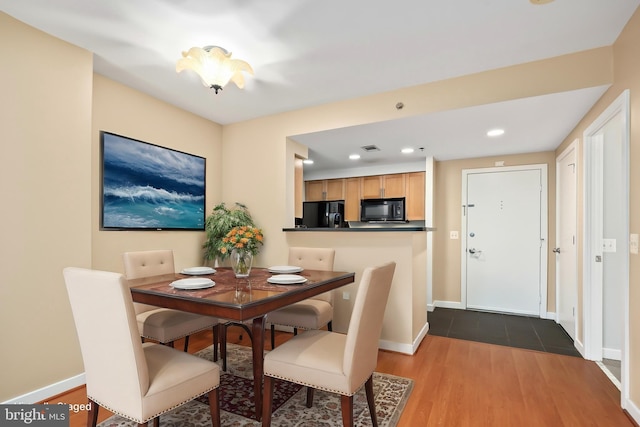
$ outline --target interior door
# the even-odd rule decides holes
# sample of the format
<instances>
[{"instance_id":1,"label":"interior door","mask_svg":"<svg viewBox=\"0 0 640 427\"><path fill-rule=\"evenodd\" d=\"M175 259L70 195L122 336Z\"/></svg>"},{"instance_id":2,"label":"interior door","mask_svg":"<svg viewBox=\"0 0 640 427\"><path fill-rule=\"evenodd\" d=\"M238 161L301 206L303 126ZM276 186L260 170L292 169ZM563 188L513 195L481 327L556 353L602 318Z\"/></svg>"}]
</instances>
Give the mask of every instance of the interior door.
<instances>
[{"instance_id":1,"label":"interior door","mask_svg":"<svg viewBox=\"0 0 640 427\"><path fill-rule=\"evenodd\" d=\"M567 333L575 340L576 330L575 312L577 304L577 255L576 251L577 221L576 188L576 144L574 143L565 150L556 160L556 177L557 181L556 192L557 219L556 230L556 246L554 250L556 257L557 320Z\"/></svg>"},{"instance_id":2,"label":"interior door","mask_svg":"<svg viewBox=\"0 0 640 427\"><path fill-rule=\"evenodd\" d=\"M542 231L542 170L538 168L526 169L500 170L496 168L486 172L466 173L466 223L465 232L466 249L464 261L466 265L466 308L539 316L541 312L541 286L543 281L541 263L541 243L545 235Z\"/></svg>"}]
</instances>

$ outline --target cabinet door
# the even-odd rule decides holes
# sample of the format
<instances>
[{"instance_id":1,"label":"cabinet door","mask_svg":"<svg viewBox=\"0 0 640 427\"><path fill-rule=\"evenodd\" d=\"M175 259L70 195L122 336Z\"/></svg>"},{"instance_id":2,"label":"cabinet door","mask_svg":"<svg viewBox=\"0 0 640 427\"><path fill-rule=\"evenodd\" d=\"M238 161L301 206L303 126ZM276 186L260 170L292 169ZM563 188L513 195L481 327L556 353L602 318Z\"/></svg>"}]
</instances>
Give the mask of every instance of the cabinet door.
<instances>
[{"instance_id":1,"label":"cabinet door","mask_svg":"<svg viewBox=\"0 0 640 427\"><path fill-rule=\"evenodd\" d=\"M415 172L406 174L406 208L407 220L425 220L425 172Z\"/></svg>"},{"instance_id":2,"label":"cabinet door","mask_svg":"<svg viewBox=\"0 0 640 427\"><path fill-rule=\"evenodd\" d=\"M405 195L405 174L392 174L388 175L383 175L383 198L404 197Z\"/></svg>"},{"instance_id":3,"label":"cabinet door","mask_svg":"<svg viewBox=\"0 0 640 427\"><path fill-rule=\"evenodd\" d=\"M382 176L366 176L362 177L361 186L361 196L363 199L374 198L382 198Z\"/></svg>"},{"instance_id":4,"label":"cabinet door","mask_svg":"<svg viewBox=\"0 0 640 427\"><path fill-rule=\"evenodd\" d=\"M325 193L325 200L340 200L344 199L344 179L332 179L326 180Z\"/></svg>"},{"instance_id":5,"label":"cabinet door","mask_svg":"<svg viewBox=\"0 0 640 427\"><path fill-rule=\"evenodd\" d=\"M324 194L325 196L324 187L324 180L319 180L317 181L307 181L305 185L305 201L320 201L324 200Z\"/></svg>"},{"instance_id":6,"label":"cabinet door","mask_svg":"<svg viewBox=\"0 0 640 427\"><path fill-rule=\"evenodd\" d=\"M349 178L345 180L345 221L360 221L360 192L361 178Z\"/></svg>"}]
</instances>

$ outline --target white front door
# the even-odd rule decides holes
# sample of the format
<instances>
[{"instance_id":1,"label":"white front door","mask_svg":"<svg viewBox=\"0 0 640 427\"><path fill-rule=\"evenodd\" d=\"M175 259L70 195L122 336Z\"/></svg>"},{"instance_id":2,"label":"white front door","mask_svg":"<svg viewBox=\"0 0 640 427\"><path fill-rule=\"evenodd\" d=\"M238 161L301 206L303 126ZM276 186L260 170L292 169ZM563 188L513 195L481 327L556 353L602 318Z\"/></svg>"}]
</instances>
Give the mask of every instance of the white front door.
<instances>
[{"instance_id":1,"label":"white front door","mask_svg":"<svg viewBox=\"0 0 640 427\"><path fill-rule=\"evenodd\" d=\"M542 248L546 248L546 198L546 165L535 165L528 167L497 168L463 171L464 211L465 252L463 258L463 280L466 284L466 308L540 316L546 309L546 255ZM543 284L545 299L541 300Z\"/></svg>"},{"instance_id":2,"label":"white front door","mask_svg":"<svg viewBox=\"0 0 640 427\"><path fill-rule=\"evenodd\" d=\"M576 335L576 316L575 312L577 303L577 256L576 247L577 230L576 179L577 158L576 154L577 142L573 142L556 160L556 177L557 181L556 190L557 221L556 228L556 246L553 250L556 254L556 284L557 306L557 321L574 340Z\"/></svg>"}]
</instances>

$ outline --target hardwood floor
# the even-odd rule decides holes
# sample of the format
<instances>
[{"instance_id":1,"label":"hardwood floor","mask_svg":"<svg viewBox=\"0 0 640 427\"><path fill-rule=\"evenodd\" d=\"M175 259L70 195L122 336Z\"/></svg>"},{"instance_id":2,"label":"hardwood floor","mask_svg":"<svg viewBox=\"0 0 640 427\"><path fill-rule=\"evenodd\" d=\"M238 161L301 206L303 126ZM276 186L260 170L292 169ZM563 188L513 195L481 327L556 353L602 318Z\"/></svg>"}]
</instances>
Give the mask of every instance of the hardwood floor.
<instances>
[{"instance_id":1,"label":"hardwood floor","mask_svg":"<svg viewBox=\"0 0 640 427\"><path fill-rule=\"evenodd\" d=\"M414 356L384 351L379 352L377 371L415 379L414 388L397 427L449 426L456 427L472 426L483 427L515 426L550 427L562 426L635 427L620 408L620 393L595 363L580 358L428 335ZM48 400L49 403L86 404L86 389L83 387ZM211 332L206 331L191 337L190 352L195 352L211 344ZM86 412L71 413L70 427L82 427L86 425ZM248 345L248 338L238 341L239 328L230 328L228 341ZM277 332L276 345L287 340L291 334ZM99 421L108 418L111 414L101 408L99 412ZM265 348L270 348L268 332ZM176 347L181 348L182 342L177 342Z\"/></svg>"}]
</instances>

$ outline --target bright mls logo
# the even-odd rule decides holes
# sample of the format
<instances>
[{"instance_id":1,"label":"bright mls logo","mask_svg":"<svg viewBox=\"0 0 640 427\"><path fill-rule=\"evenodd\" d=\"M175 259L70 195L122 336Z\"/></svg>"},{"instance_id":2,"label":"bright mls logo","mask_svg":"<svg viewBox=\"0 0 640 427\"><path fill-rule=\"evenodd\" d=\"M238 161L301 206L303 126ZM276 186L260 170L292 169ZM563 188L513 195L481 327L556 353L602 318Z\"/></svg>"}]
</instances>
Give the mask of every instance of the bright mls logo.
<instances>
[{"instance_id":1,"label":"bright mls logo","mask_svg":"<svg viewBox=\"0 0 640 427\"><path fill-rule=\"evenodd\" d=\"M19 404L13 405L0 405L0 427L21 426L56 427L69 427L69 405L55 405L35 404L33 405Z\"/></svg>"}]
</instances>

